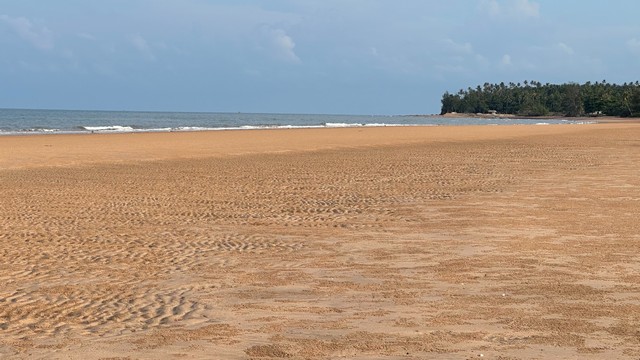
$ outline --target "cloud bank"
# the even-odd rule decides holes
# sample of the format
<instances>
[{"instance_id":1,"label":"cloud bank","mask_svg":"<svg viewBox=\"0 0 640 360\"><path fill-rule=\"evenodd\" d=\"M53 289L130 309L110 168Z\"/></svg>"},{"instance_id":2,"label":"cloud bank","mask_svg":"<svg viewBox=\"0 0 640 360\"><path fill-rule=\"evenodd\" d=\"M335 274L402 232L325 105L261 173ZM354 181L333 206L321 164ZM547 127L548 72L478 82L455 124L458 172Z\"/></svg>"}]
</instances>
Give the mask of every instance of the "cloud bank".
<instances>
[{"instance_id":1,"label":"cloud bank","mask_svg":"<svg viewBox=\"0 0 640 360\"><path fill-rule=\"evenodd\" d=\"M36 26L28 19L24 17L11 17L7 15L0 15L0 21L10 28L11 30L23 40L35 47L42 50L49 50L54 48L54 43L53 34L46 26Z\"/></svg>"},{"instance_id":2,"label":"cloud bank","mask_svg":"<svg viewBox=\"0 0 640 360\"><path fill-rule=\"evenodd\" d=\"M482 0L480 4L485 13L494 18L538 18L540 15L540 4L537 2L529 0L510 0L506 1L490 0Z\"/></svg>"},{"instance_id":3,"label":"cloud bank","mask_svg":"<svg viewBox=\"0 0 640 360\"><path fill-rule=\"evenodd\" d=\"M296 45L293 39L282 29L266 29L267 46L272 56L277 59L285 62L294 63L299 63L302 61L295 52Z\"/></svg>"}]
</instances>

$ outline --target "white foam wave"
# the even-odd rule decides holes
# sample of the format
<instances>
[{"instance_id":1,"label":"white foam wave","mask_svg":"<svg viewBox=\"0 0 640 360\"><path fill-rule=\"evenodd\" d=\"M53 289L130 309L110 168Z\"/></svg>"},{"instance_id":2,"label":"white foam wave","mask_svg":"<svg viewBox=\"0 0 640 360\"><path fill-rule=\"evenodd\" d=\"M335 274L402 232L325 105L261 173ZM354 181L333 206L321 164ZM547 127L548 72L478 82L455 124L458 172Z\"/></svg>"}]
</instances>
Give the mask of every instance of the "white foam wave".
<instances>
[{"instance_id":1,"label":"white foam wave","mask_svg":"<svg viewBox=\"0 0 640 360\"><path fill-rule=\"evenodd\" d=\"M436 124L407 124L385 123L326 123L324 127L333 128L337 128L360 127L393 127L414 126L436 126Z\"/></svg>"},{"instance_id":2,"label":"white foam wave","mask_svg":"<svg viewBox=\"0 0 640 360\"><path fill-rule=\"evenodd\" d=\"M438 126L434 124L398 124L376 123L328 123L321 125L245 125L233 127L216 127L186 126L170 128L138 128L130 126L115 125L95 126L80 126L75 130L45 129L32 129L16 131L12 131L0 130L0 134L4 135L17 134L58 133L63 134L84 133L88 132L95 133L123 133L164 132L186 132L209 131L259 130L272 129L309 129L332 128L371 127L390 127L413 126Z\"/></svg>"},{"instance_id":3,"label":"white foam wave","mask_svg":"<svg viewBox=\"0 0 640 360\"><path fill-rule=\"evenodd\" d=\"M14 130L0 129L0 135L10 135L15 134L19 135L38 134L50 134L54 133L61 134L88 133L122 133L165 132L225 131L244 130L286 129L307 129L330 128L347 128L370 127L397 127L418 126L422 127L439 126L444 124L409 124L387 123L335 123L331 122L320 125L242 125L231 127L182 126L178 127L152 128L144 128L120 125L88 126L80 126L73 130L50 129L38 128L19 130ZM592 124L597 122L591 121L568 121L561 123L570 124ZM504 125L506 124L486 123L483 125L495 126ZM550 122L539 122L535 125L550 125Z\"/></svg>"},{"instance_id":4,"label":"white foam wave","mask_svg":"<svg viewBox=\"0 0 640 360\"><path fill-rule=\"evenodd\" d=\"M129 126L112 125L110 126L83 126L82 128L85 130L95 132L131 132L135 130L134 128Z\"/></svg>"},{"instance_id":5,"label":"white foam wave","mask_svg":"<svg viewBox=\"0 0 640 360\"><path fill-rule=\"evenodd\" d=\"M354 127L358 127L363 126L363 124L357 123L326 123L325 126L331 128L335 128Z\"/></svg>"}]
</instances>

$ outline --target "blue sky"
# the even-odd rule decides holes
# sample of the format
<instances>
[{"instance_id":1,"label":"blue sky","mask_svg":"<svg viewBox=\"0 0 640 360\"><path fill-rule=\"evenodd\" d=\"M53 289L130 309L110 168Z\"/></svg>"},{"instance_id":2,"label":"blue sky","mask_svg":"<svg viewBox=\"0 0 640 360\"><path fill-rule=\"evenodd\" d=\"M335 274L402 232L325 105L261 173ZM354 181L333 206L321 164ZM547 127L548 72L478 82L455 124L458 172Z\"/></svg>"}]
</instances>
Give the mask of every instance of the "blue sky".
<instances>
[{"instance_id":1,"label":"blue sky","mask_svg":"<svg viewBox=\"0 0 640 360\"><path fill-rule=\"evenodd\" d=\"M419 114L439 112L441 93L489 82L520 82L527 80L556 83L604 80L618 83L640 80L640 2L633 0L590 1L586 0L161 0L24 0L18 1L0 0L0 107L74 109L367 114Z\"/></svg>"}]
</instances>

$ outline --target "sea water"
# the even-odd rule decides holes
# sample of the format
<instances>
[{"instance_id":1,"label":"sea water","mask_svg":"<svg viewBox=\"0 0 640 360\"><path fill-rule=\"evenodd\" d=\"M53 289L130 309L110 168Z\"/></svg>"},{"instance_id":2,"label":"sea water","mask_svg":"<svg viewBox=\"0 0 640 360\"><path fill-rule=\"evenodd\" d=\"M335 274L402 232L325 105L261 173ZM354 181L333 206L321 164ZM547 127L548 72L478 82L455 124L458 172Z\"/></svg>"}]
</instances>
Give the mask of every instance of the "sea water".
<instances>
[{"instance_id":1,"label":"sea water","mask_svg":"<svg viewBox=\"0 0 640 360\"><path fill-rule=\"evenodd\" d=\"M279 128L319 128L342 127L393 126L477 125L553 124L577 123L571 121L555 119L546 120L532 119L508 119L498 118L494 119L476 118L446 118L434 116L415 116L349 115L293 114L224 113L180 112L94 111L64 110L6 109L0 109L0 135L23 134L147 132L222 130Z\"/></svg>"}]
</instances>

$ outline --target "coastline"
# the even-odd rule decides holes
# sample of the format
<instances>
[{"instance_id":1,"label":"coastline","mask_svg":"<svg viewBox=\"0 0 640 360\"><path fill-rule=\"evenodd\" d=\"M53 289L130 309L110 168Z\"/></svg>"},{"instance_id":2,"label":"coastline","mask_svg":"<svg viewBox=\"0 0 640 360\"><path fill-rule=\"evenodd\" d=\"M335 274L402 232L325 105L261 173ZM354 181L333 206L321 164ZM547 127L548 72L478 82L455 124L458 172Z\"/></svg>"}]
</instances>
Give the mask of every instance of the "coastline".
<instances>
[{"instance_id":1,"label":"coastline","mask_svg":"<svg viewBox=\"0 0 640 360\"><path fill-rule=\"evenodd\" d=\"M480 358L601 358L634 359L640 355L637 339L640 294L637 215L640 211L640 125L633 122L583 125L459 126L273 130L204 132L10 136L0 138L0 284L0 357L10 359L35 358L229 358Z\"/></svg>"},{"instance_id":2,"label":"coastline","mask_svg":"<svg viewBox=\"0 0 640 360\"><path fill-rule=\"evenodd\" d=\"M485 140L549 134L560 134L589 129L597 124L582 124L578 127L565 125L472 126L430 126L334 128L310 129L275 129L216 131L77 134L58 134L10 135L3 136L0 142L0 169L24 168L44 166L72 166L96 163L145 161L250 154L326 150L331 149L397 145L426 142Z\"/></svg>"},{"instance_id":3,"label":"coastline","mask_svg":"<svg viewBox=\"0 0 640 360\"><path fill-rule=\"evenodd\" d=\"M523 118L506 118L502 121L478 116L451 118L428 116L376 115L279 114L208 113L123 112L113 111L98 112L92 111L43 111L24 109L20 110L0 109L0 137L16 135L51 134L131 133L144 132L174 132L285 129L301 129L381 127L475 125L511 125L534 124L541 121ZM550 119L543 122L552 124L567 123L571 121Z\"/></svg>"},{"instance_id":4,"label":"coastline","mask_svg":"<svg viewBox=\"0 0 640 360\"><path fill-rule=\"evenodd\" d=\"M627 118L611 116L581 116L577 117L555 116L524 116L512 114L491 114L469 113L448 113L443 115L412 115L415 116L424 116L438 118L468 118L491 119L528 119L551 120L582 121L590 121L598 123L640 123L640 118Z\"/></svg>"}]
</instances>

